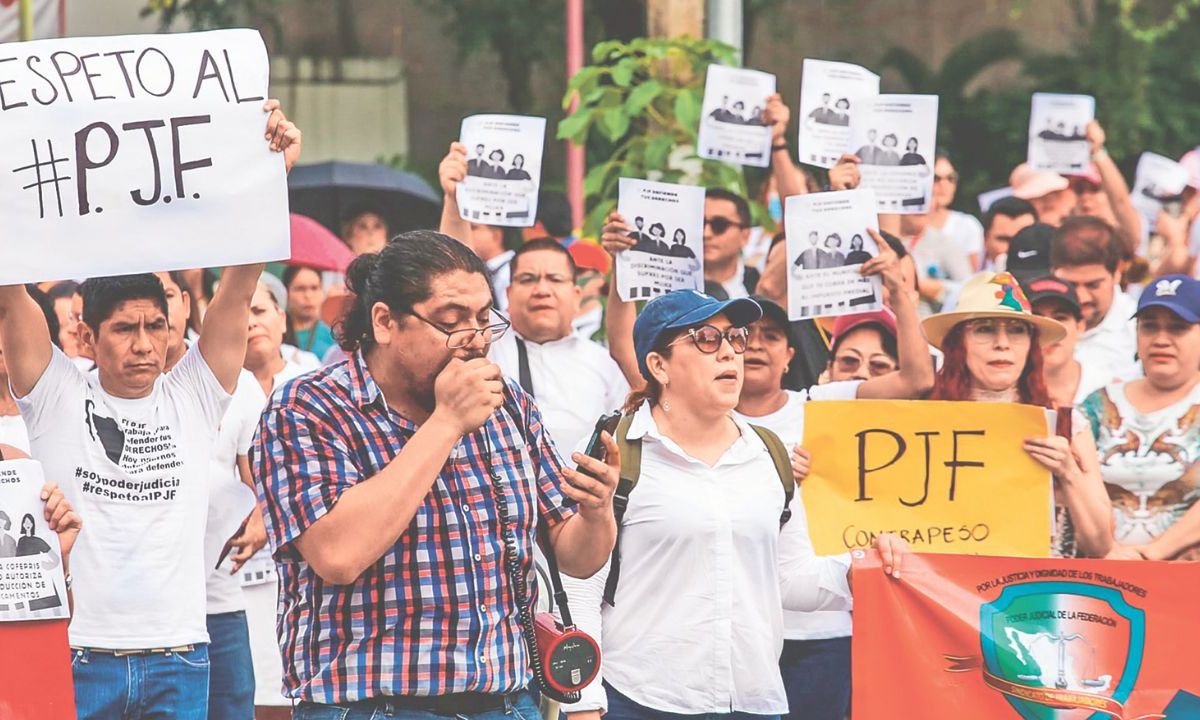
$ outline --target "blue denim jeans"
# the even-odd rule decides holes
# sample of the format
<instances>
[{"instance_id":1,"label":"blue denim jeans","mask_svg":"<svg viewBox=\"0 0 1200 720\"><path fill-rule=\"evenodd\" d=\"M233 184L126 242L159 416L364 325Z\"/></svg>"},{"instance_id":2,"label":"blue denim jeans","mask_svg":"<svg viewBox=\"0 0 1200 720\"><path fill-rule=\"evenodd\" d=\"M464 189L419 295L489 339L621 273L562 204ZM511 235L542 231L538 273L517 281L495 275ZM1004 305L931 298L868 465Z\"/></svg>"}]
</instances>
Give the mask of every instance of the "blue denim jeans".
<instances>
[{"instance_id":1,"label":"blue denim jeans","mask_svg":"<svg viewBox=\"0 0 1200 720\"><path fill-rule=\"evenodd\" d=\"M848 716L851 694L851 637L815 640L786 640L780 659L780 667L790 710L787 720L843 720Z\"/></svg>"},{"instance_id":2,"label":"blue denim jeans","mask_svg":"<svg viewBox=\"0 0 1200 720\"><path fill-rule=\"evenodd\" d=\"M242 611L207 615L207 627L210 638L209 655L211 663L208 698L208 720L253 720L254 714L255 680L246 613Z\"/></svg>"},{"instance_id":3,"label":"blue denim jeans","mask_svg":"<svg viewBox=\"0 0 1200 720\"><path fill-rule=\"evenodd\" d=\"M604 716L604 720L760 720L779 720L779 716L756 715L742 712L695 714L696 715L674 713L656 710L643 706L630 699L605 682L604 686L607 693L608 711Z\"/></svg>"},{"instance_id":4,"label":"blue denim jeans","mask_svg":"<svg viewBox=\"0 0 1200 720\"><path fill-rule=\"evenodd\" d=\"M448 720L452 717L458 720L541 720L540 712L533 693L527 692L517 695L518 699L505 708L471 715L446 716L424 711L387 707L385 703L370 701L332 705L303 702L296 706L293 712L292 720L407 720Z\"/></svg>"},{"instance_id":5,"label":"blue denim jeans","mask_svg":"<svg viewBox=\"0 0 1200 720\"><path fill-rule=\"evenodd\" d=\"M118 657L85 649L72 651L72 667L78 720L206 720L209 677L208 645L202 644L189 652Z\"/></svg>"}]
</instances>

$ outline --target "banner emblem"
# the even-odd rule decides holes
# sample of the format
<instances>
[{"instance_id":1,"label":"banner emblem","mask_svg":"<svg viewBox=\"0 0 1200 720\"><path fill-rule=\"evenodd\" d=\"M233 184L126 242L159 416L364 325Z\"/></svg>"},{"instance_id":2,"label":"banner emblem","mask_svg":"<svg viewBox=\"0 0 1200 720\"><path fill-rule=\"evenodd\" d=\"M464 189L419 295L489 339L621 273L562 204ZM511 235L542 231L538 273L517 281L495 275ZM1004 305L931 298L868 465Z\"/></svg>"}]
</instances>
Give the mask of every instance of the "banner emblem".
<instances>
[{"instance_id":1,"label":"banner emblem","mask_svg":"<svg viewBox=\"0 0 1200 720\"><path fill-rule=\"evenodd\" d=\"M1124 717L1124 703L1128 700L1141 670L1145 639L1145 612L1129 604L1118 590L1073 582L1034 582L1007 586L995 601L980 606L980 633L984 679L988 686L1000 692L1024 720L1104 720Z\"/></svg>"}]
</instances>

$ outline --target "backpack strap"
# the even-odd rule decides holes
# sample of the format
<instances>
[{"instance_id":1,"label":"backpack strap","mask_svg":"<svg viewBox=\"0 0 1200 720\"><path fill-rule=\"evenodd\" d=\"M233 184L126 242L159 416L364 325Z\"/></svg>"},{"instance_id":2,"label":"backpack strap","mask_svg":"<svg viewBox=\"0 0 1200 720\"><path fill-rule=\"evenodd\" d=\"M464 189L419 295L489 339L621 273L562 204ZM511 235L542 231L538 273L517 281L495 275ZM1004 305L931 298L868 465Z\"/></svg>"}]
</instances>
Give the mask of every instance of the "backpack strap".
<instances>
[{"instance_id":1,"label":"backpack strap","mask_svg":"<svg viewBox=\"0 0 1200 720\"><path fill-rule=\"evenodd\" d=\"M615 593L620 573L620 537L622 521L628 505L630 495L637 483L640 473L642 442L641 438L631 440L627 438L633 415L623 414L617 425L614 438L620 453L620 476L613 500L614 514L617 527L617 538L611 557L609 572L605 586L603 598L610 606L615 606Z\"/></svg>"},{"instance_id":2,"label":"backpack strap","mask_svg":"<svg viewBox=\"0 0 1200 720\"><path fill-rule=\"evenodd\" d=\"M780 523L781 527L789 521L792 515L790 505L795 493L795 480L791 465L790 455L780 438L769 429L755 425L750 426L764 443L772 459L785 493L785 505L780 517Z\"/></svg>"}]
</instances>

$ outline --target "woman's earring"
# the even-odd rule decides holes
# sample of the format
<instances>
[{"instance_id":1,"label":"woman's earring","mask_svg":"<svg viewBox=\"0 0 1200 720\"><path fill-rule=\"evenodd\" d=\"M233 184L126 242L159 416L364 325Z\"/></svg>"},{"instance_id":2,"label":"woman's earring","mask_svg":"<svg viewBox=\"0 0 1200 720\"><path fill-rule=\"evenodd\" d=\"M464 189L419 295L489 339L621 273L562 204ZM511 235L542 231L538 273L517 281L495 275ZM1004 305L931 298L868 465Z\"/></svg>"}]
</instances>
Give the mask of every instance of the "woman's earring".
<instances>
[{"instance_id":1,"label":"woman's earring","mask_svg":"<svg viewBox=\"0 0 1200 720\"><path fill-rule=\"evenodd\" d=\"M669 412L670 410L670 406L669 402L665 401L661 402L664 413L665 412Z\"/></svg>"}]
</instances>

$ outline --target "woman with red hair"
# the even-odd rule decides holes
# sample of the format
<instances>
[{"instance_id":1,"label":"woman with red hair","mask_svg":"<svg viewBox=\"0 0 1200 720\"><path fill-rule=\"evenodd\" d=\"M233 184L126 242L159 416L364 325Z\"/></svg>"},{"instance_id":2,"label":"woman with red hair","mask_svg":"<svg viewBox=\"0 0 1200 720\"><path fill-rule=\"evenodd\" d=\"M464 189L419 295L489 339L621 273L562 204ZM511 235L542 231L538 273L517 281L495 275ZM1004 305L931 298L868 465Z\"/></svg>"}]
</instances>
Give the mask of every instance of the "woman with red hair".
<instances>
[{"instance_id":1,"label":"woman with red hair","mask_svg":"<svg viewBox=\"0 0 1200 720\"><path fill-rule=\"evenodd\" d=\"M983 272L964 284L956 310L931 316L922 321L928 341L945 355L929 399L940 400L1022 403L1053 409L1042 375L1042 347L1062 340L1067 330L1053 318L1033 315L1028 301L1011 274ZM1096 447L1087 422L1076 412L1072 412L1070 440L1060 436L1027 438L1024 444L1024 451L1054 474L1055 524L1052 551L1055 556L1104 557L1112 546L1111 506L1100 475Z\"/></svg>"}]
</instances>

